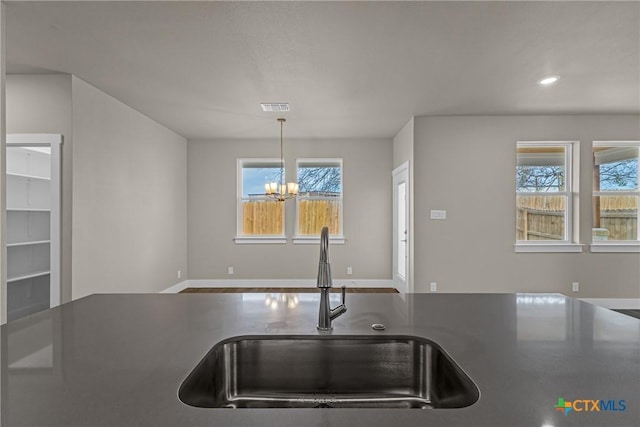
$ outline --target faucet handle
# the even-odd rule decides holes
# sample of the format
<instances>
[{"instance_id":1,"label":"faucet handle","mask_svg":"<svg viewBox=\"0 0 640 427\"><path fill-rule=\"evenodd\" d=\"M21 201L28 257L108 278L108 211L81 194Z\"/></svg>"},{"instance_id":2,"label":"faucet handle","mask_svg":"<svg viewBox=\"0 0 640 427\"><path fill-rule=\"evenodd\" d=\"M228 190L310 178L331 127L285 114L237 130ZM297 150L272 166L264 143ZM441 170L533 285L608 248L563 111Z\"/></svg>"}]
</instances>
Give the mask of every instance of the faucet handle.
<instances>
[{"instance_id":1,"label":"faucet handle","mask_svg":"<svg viewBox=\"0 0 640 427\"><path fill-rule=\"evenodd\" d=\"M341 302L344 306L345 305L346 287L344 284L341 288Z\"/></svg>"}]
</instances>

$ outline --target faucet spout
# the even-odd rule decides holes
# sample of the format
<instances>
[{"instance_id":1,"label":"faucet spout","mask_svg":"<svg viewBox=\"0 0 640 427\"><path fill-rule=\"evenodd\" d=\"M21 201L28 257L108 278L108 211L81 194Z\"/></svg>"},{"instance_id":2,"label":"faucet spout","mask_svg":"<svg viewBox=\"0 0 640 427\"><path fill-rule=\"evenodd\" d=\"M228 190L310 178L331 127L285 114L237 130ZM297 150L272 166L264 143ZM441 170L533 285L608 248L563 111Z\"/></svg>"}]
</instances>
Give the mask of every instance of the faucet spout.
<instances>
[{"instance_id":1,"label":"faucet spout","mask_svg":"<svg viewBox=\"0 0 640 427\"><path fill-rule=\"evenodd\" d=\"M332 329L332 320L338 317L347 311L345 300L346 287L342 285L342 303L338 306L332 309L329 300L329 293L332 286L332 281L330 265L328 258L329 234L328 227L324 226L321 231L320 248L320 255L317 282L317 286L320 290L321 296L318 322L317 327L318 330L326 331Z\"/></svg>"},{"instance_id":2,"label":"faucet spout","mask_svg":"<svg viewBox=\"0 0 640 427\"><path fill-rule=\"evenodd\" d=\"M320 263L327 263L328 261L328 255L329 235L329 231L327 226L323 227L321 231L320 254Z\"/></svg>"},{"instance_id":3,"label":"faucet spout","mask_svg":"<svg viewBox=\"0 0 640 427\"><path fill-rule=\"evenodd\" d=\"M328 256L329 236L328 227L323 227L321 232L320 249L320 255L318 271L317 284L317 288L328 288L332 287L332 281L330 264L328 260Z\"/></svg>"}]
</instances>

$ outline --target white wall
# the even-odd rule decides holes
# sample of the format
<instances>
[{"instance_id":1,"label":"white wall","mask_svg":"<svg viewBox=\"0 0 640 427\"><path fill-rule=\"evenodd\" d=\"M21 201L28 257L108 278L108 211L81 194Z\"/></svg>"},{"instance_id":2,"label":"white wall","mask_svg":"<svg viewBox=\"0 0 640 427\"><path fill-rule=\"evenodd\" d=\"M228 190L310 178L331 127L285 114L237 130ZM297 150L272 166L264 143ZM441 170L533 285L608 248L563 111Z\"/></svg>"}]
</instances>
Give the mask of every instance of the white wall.
<instances>
[{"instance_id":1,"label":"white wall","mask_svg":"<svg viewBox=\"0 0 640 427\"><path fill-rule=\"evenodd\" d=\"M640 254L612 254L592 253L546 254L514 253L515 225L515 145L517 140L579 140L581 145L580 212L580 242L589 244L591 232L591 141L596 140L640 140L640 115L582 115L575 116L419 117L415 119L415 274L416 292L427 292L429 282L436 281L440 292L559 292L587 298L640 298ZM447 221L429 221L429 209L447 209ZM580 293L572 293L570 284L575 281L580 282Z\"/></svg>"},{"instance_id":2,"label":"white wall","mask_svg":"<svg viewBox=\"0 0 640 427\"><path fill-rule=\"evenodd\" d=\"M233 242L236 228L236 157L277 157L277 145L254 140L189 142L79 79L66 75L13 76L7 78L7 132L12 133L63 133L63 301L96 292L156 292L179 282L175 271L182 270L182 279L313 279L317 273L317 246L313 245L238 245ZM580 235L582 243L590 243L591 140L640 139L640 118L636 115L419 117L408 122L393 140L286 140L287 164L292 166L296 157L344 157L345 224L346 244L329 247L334 277L341 279L391 279L391 169L408 159L413 172L415 292L427 292L429 282L436 281L440 292L561 292L584 298L640 298L640 254L516 254L513 250L515 221L515 142L519 140L581 140ZM448 221L432 221L427 218L430 209L448 209ZM575 295L569 291L572 281L580 281L581 292ZM287 216L293 217L293 202L287 202ZM287 221L287 235L293 234L293 221ZM354 276L346 276L346 266L353 266ZM235 276L227 275L227 266L234 266Z\"/></svg>"},{"instance_id":3,"label":"white wall","mask_svg":"<svg viewBox=\"0 0 640 427\"><path fill-rule=\"evenodd\" d=\"M62 201L61 211L62 216L61 235L62 244L61 261L61 292L62 302L71 301L72 265L71 247L72 241L71 231L72 227L72 189L73 181L72 174L73 150L71 76L62 74L52 75L8 75L6 85L6 107L7 133L51 133L63 135L61 168L62 176L62 189L61 193Z\"/></svg>"},{"instance_id":4,"label":"white wall","mask_svg":"<svg viewBox=\"0 0 640 427\"><path fill-rule=\"evenodd\" d=\"M278 142L260 140L192 141L188 143L188 254L190 279L314 279L317 274L319 247L315 245L293 245L290 240L284 245L257 245L237 244L233 241L236 231L236 159L246 157L279 157ZM324 157L340 157L344 159L344 233L347 240L345 245L330 245L330 259L334 279L391 279L391 192L392 140L285 140L285 161L288 166L287 176L294 176L295 158ZM291 237L294 231L294 201L286 201L286 234ZM346 276L346 266L353 266L353 276ZM234 276L229 276L226 270L230 266L234 266Z\"/></svg>"},{"instance_id":5,"label":"white wall","mask_svg":"<svg viewBox=\"0 0 640 427\"><path fill-rule=\"evenodd\" d=\"M64 302L96 292L155 292L166 288L187 277L186 247L186 140L76 77L59 75L9 75L7 81L7 133L60 133L64 137L62 163L62 298ZM177 269L182 270L182 279L177 278Z\"/></svg>"},{"instance_id":6,"label":"white wall","mask_svg":"<svg viewBox=\"0 0 640 427\"><path fill-rule=\"evenodd\" d=\"M186 245L186 140L119 101L77 78L72 77L74 153L73 174L73 299L94 293L139 292L158 292L180 281L177 277L177 270L181 270L184 278L187 274Z\"/></svg>"},{"instance_id":7,"label":"white wall","mask_svg":"<svg viewBox=\"0 0 640 427\"><path fill-rule=\"evenodd\" d=\"M400 130L394 138L393 141L393 168L395 169L405 162L409 162L411 167L414 160L414 132L415 122L413 116Z\"/></svg>"}]
</instances>

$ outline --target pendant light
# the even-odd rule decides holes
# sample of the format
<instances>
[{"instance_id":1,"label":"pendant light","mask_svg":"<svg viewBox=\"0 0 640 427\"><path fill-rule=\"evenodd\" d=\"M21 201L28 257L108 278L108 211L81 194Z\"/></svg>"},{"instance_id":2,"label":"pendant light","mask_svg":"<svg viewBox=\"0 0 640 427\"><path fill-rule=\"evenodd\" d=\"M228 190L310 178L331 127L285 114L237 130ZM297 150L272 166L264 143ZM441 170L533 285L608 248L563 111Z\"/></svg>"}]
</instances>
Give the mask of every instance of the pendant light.
<instances>
[{"instance_id":1,"label":"pendant light","mask_svg":"<svg viewBox=\"0 0 640 427\"><path fill-rule=\"evenodd\" d=\"M265 184L265 194L270 198L276 201L283 201L295 197L298 193L298 184L293 182L285 182L284 156L283 147L283 126L286 121L286 118L278 118L277 121L280 122L280 157L281 161L280 166L280 182L270 182Z\"/></svg>"}]
</instances>

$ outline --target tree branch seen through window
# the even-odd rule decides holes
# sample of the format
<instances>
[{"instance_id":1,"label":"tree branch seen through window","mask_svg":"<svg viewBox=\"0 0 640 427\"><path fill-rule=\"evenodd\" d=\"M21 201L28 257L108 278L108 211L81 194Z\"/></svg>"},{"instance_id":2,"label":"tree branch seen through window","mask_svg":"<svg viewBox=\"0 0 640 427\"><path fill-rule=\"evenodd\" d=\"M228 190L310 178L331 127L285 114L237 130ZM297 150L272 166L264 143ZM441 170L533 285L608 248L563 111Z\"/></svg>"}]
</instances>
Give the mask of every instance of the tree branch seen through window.
<instances>
[{"instance_id":1,"label":"tree branch seen through window","mask_svg":"<svg viewBox=\"0 0 640 427\"><path fill-rule=\"evenodd\" d=\"M319 193L339 194L341 190L341 184L340 167L326 166L320 167L300 167L298 171L298 177L299 191L302 193L308 193L312 192Z\"/></svg>"},{"instance_id":2,"label":"tree branch seen through window","mask_svg":"<svg viewBox=\"0 0 640 427\"><path fill-rule=\"evenodd\" d=\"M539 192L564 191L564 167L560 166L518 166L516 175L517 185L517 191L528 192Z\"/></svg>"},{"instance_id":3,"label":"tree branch seen through window","mask_svg":"<svg viewBox=\"0 0 640 427\"><path fill-rule=\"evenodd\" d=\"M634 158L616 162L603 164L599 165L600 190L637 189L638 189L638 159Z\"/></svg>"}]
</instances>

